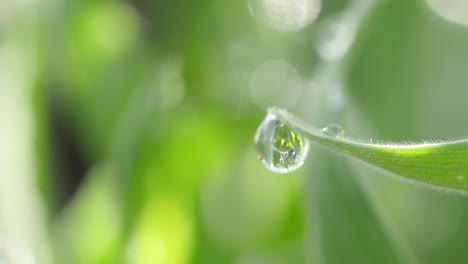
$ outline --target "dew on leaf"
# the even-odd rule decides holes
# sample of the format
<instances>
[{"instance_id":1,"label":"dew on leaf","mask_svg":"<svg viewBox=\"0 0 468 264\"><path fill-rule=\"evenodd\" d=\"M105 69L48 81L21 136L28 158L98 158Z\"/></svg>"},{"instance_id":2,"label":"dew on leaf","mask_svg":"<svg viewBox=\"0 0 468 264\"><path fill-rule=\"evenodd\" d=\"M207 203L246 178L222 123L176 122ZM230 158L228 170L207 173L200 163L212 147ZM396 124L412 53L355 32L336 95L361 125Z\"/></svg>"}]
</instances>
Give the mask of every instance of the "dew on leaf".
<instances>
[{"instance_id":1,"label":"dew on leaf","mask_svg":"<svg viewBox=\"0 0 468 264\"><path fill-rule=\"evenodd\" d=\"M309 149L309 143L303 136L296 132L283 122L277 118L274 114L268 113L266 117L260 125L255 136L254 142L256 146L257 156L266 168L273 172L280 173L285 173L293 171L301 167L303 164Z\"/></svg>"},{"instance_id":2,"label":"dew on leaf","mask_svg":"<svg viewBox=\"0 0 468 264\"><path fill-rule=\"evenodd\" d=\"M328 125L322 129L322 133L331 137L343 137L346 135L345 131L342 127L341 125L334 123L329 125Z\"/></svg>"}]
</instances>

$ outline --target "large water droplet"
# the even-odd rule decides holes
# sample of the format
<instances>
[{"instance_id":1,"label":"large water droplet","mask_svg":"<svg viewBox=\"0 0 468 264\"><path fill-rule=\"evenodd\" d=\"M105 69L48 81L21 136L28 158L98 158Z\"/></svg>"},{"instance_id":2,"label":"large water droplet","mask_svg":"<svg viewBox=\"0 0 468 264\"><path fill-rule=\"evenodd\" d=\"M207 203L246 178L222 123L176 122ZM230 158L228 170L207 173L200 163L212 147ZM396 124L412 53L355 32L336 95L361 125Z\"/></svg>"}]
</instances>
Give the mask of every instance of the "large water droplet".
<instances>
[{"instance_id":1,"label":"large water droplet","mask_svg":"<svg viewBox=\"0 0 468 264\"><path fill-rule=\"evenodd\" d=\"M346 134L344 129L338 124L334 123L327 126L322 129L322 133L326 134L327 136L336 137L344 137Z\"/></svg>"},{"instance_id":2,"label":"large water droplet","mask_svg":"<svg viewBox=\"0 0 468 264\"><path fill-rule=\"evenodd\" d=\"M309 145L308 141L275 116L274 114L268 113L266 117L259 127L255 136L254 142L257 150L257 155L266 168L273 172L280 173L285 173L293 171L302 166L309 149Z\"/></svg>"}]
</instances>

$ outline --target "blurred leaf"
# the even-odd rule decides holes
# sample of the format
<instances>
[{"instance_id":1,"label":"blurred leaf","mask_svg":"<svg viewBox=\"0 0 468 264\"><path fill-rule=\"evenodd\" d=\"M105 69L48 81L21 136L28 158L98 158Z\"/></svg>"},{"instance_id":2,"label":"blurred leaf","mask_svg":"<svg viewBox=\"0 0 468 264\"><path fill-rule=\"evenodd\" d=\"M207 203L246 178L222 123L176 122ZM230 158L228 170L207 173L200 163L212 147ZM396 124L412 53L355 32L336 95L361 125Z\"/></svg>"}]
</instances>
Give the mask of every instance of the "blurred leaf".
<instances>
[{"instance_id":1,"label":"blurred leaf","mask_svg":"<svg viewBox=\"0 0 468 264\"><path fill-rule=\"evenodd\" d=\"M144 210L141 218L137 225L135 232L130 241L129 253L130 263L139 264L152 264L156 263L175 264L181 264L188 263L191 252L193 231L193 220L191 217L191 213L184 201L179 198L166 195L156 198L149 202L147 206Z\"/></svg>"},{"instance_id":2,"label":"blurred leaf","mask_svg":"<svg viewBox=\"0 0 468 264\"><path fill-rule=\"evenodd\" d=\"M311 219L311 229L308 242L311 244L307 247L310 251L309 256L314 263L418 263L409 261L407 250L393 241L393 236L379 220L369 199L357 183L352 171L342 159L322 149L316 149L310 154L309 161L306 165L308 169L308 176L306 180L306 198L309 203L308 208Z\"/></svg>"},{"instance_id":3,"label":"blurred leaf","mask_svg":"<svg viewBox=\"0 0 468 264\"><path fill-rule=\"evenodd\" d=\"M366 27L365 38L360 39L360 53L356 51L348 77L350 106L345 114L347 119L343 123L354 135L396 141L404 140L419 141L423 139L439 139L460 138L467 135L468 123L464 122L468 108L466 103L468 79L466 72L468 65L468 54L466 50L468 43L468 28L451 23L436 15L427 5L427 1L382 1L383 5L372 16ZM372 170L354 161L364 184L370 184L369 189L377 194L372 201L379 201L380 210L387 211L389 216L383 220L394 220L397 227L407 239L421 263L438 263L442 262L463 263L467 258L467 251L461 246L468 233L466 225L468 210L466 197L445 192L441 193L407 184L390 177L382 177L385 171Z\"/></svg>"},{"instance_id":4,"label":"blurred leaf","mask_svg":"<svg viewBox=\"0 0 468 264\"><path fill-rule=\"evenodd\" d=\"M266 170L255 160L253 151L250 147L242 150L239 160L235 159L229 167L214 172L206 181L200 192L200 229L202 233L198 239L193 263L245 263L256 263L255 259L265 259L266 263L304 263L303 241L304 223L301 210L302 206L300 194L298 190L297 174L287 178L277 178L275 174Z\"/></svg>"},{"instance_id":5,"label":"blurred leaf","mask_svg":"<svg viewBox=\"0 0 468 264\"><path fill-rule=\"evenodd\" d=\"M136 12L128 5L118 2L101 2L95 1L84 5L79 9L71 23L70 42L76 53L73 58L78 62L88 66L83 69L86 73L88 67L94 68L112 60L119 58L137 39L139 28L138 18Z\"/></svg>"},{"instance_id":6,"label":"blurred leaf","mask_svg":"<svg viewBox=\"0 0 468 264\"><path fill-rule=\"evenodd\" d=\"M116 263L116 257L121 256L117 252L120 241L121 219L120 209L116 197L116 186L113 179L114 175L113 170L108 166L101 165L93 170L87 178L80 191L58 219L55 231L61 244L54 245L60 249L58 257L59 263L95 264L112 263Z\"/></svg>"}]
</instances>

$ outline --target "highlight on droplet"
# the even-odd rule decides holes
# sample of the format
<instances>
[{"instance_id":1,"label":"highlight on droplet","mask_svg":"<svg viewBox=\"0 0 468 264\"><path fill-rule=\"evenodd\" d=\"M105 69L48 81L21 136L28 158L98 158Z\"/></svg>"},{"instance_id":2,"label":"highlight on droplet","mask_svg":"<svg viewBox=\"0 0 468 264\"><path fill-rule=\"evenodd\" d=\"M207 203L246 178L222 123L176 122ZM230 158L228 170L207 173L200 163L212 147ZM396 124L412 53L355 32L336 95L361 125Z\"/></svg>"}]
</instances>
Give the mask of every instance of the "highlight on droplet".
<instances>
[{"instance_id":1,"label":"highlight on droplet","mask_svg":"<svg viewBox=\"0 0 468 264\"><path fill-rule=\"evenodd\" d=\"M321 0L250 0L247 2L251 14L257 17L260 15L262 19L266 21L271 27L279 31L288 32L294 32L302 29L313 22L317 17L321 8Z\"/></svg>"},{"instance_id":2,"label":"highlight on droplet","mask_svg":"<svg viewBox=\"0 0 468 264\"><path fill-rule=\"evenodd\" d=\"M440 16L452 22L466 26L468 26L468 1L464 0L426 0L427 3L432 10Z\"/></svg>"},{"instance_id":3,"label":"highlight on droplet","mask_svg":"<svg viewBox=\"0 0 468 264\"><path fill-rule=\"evenodd\" d=\"M296 170L302 166L309 150L309 142L301 135L293 130L286 124L280 120L273 113L268 113L266 117L260 125L255 136L254 142L256 146L257 154L258 158L266 168L273 172L280 173L287 173Z\"/></svg>"}]
</instances>

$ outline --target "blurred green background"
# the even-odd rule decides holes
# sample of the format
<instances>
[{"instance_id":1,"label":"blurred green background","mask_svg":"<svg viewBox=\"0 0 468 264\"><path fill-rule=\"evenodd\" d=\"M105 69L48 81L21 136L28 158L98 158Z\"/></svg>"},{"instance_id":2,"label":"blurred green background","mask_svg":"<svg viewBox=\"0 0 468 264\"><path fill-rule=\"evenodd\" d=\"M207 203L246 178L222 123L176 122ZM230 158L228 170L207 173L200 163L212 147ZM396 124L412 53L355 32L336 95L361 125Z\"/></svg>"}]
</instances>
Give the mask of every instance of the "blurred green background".
<instances>
[{"instance_id":1,"label":"blurred green background","mask_svg":"<svg viewBox=\"0 0 468 264\"><path fill-rule=\"evenodd\" d=\"M281 105L318 128L337 121L351 137L387 141L414 141L465 137L468 130L468 9L467 1L409 0L323 0L321 7L317 1L252 0L248 1L132 0L7 0L0 2L0 263L59 263L82 264L124 263L147 264L223 263L244 264L317 263L468 263L468 200L464 196L438 192L396 180L370 168L336 156L313 144L304 167L290 174L276 174L265 169L256 157L253 136L269 105Z\"/></svg>"}]
</instances>

